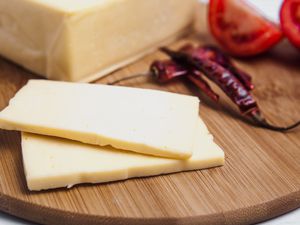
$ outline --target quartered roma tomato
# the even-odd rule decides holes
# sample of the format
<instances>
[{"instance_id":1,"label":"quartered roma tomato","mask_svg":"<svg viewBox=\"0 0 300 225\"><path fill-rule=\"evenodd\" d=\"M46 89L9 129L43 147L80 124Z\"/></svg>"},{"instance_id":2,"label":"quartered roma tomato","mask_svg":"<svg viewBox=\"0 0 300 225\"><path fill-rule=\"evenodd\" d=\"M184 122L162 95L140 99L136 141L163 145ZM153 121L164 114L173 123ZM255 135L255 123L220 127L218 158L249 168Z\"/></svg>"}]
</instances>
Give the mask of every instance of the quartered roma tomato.
<instances>
[{"instance_id":1,"label":"quartered roma tomato","mask_svg":"<svg viewBox=\"0 0 300 225\"><path fill-rule=\"evenodd\" d=\"M280 17L281 25L283 31L285 35L289 40L292 44L299 48L300 48L300 0L285 0L282 5L280 13Z\"/></svg>"},{"instance_id":2,"label":"quartered roma tomato","mask_svg":"<svg viewBox=\"0 0 300 225\"><path fill-rule=\"evenodd\" d=\"M226 50L230 53L237 56L252 56L266 51L280 41L282 37L282 32L278 26L265 18L243 0L210 0L209 5L209 25L213 35L222 46Z\"/></svg>"}]
</instances>

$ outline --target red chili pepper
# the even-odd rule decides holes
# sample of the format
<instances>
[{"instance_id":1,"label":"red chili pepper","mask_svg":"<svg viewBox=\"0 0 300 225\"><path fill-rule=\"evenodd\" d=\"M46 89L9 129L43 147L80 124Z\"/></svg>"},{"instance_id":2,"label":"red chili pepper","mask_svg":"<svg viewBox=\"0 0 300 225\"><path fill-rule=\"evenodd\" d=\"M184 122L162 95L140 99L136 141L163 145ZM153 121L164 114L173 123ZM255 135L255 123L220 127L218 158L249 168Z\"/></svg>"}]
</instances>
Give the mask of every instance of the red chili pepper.
<instances>
[{"instance_id":1,"label":"red chili pepper","mask_svg":"<svg viewBox=\"0 0 300 225\"><path fill-rule=\"evenodd\" d=\"M228 56L217 48L213 46L208 45L194 48L192 45L189 44L184 46L184 47L179 50L182 52L184 52L196 58L203 59L208 59L213 61L217 63L225 68L235 75L236 78L249 90L253 90L254 86L252 82L251 83L252 79L250 75L234 66L234 65Z\"/></svg>"},{"instance_id":2,"label":"red chili pepper","mask_svg":"<svg viewBox=\"0 0 300 225\"><path fill-rule=\"evenodd\" d=\"M149 72L143 74L139 74L127 77L108 83L108 85L113 85L121 82L124 81L143 76L150 76L158 83L162 83L162 84L170 81L178 77L182 76L186 76L188 73L188 69L187 69L176 63L170 60L160 61L156 60L151 64Z\"/></svg>"},{"instance_id":3,"label":"red chili pepper","mask_svg":"<svg viewBox=\"0 0 300 225\"><path fill-rule=\"evenodd\" d=\"M154 82L163 83L161 84L166 83L178 77L185 77L201 90L210 98L214 101L217 102L219 98L219 96L212 90L210 86L202 77L201 73L197 70L191 71L174 62L174 61L169 60L159 61L157 60L152 63L150 67L150 72L149 72L145 74L140 74L124 78L111 83L107 83L110 85L113 85L125 80L132 79L136 77L145 76L150 76L156 81Z\"/></svg>"},{"instance_id":4,"label":"red chili pepper","mask_svg":"<svg viewBox=\"0 0 300 225\"><path fill-rule=\"evenodd\" d=\"M181 48L181 51L185 52L197 58L203 59L209 59L221 65L232 72L236 77L238 79L245 85L248 90L253 90L254 86L251 82L251 77L246 72L242 71L235 67L231 61L228 56L221 52L218 48L211 46L206 46L194 48L192 45L188 44ZM188 70L177 64L169 60L167 61L156 61L151 64L150 68L150 72L144 74L136 75L124 78L108 84L114 84L130 79L137 77L148 75L154 77L156 82L163 83L167 82L174 78L179 76L183 76L187 75ZM193 73L196 71L189 71L189 73ZM211 99L216 100L216 96ZM207 83L201 85L207 86ZM202 83L205 82L202 78Z\"/></svg>"},{"instance_id":5,"label":"red chili pepper","mask_svg":"<svg viewBox=\"0 0 300 225\"><path fill-rule=\"evenodd\" d=\"M160 49L171 57L173 61L185 67L200 71L204 74L211 80L218 85L235 104L239 107L240 111L251 118L259 125L266 128L277 131L286 131L294 128L300 125L300 121L290 126L286 127L279 127L269 124L266 120L262 115L260 110L255 100L251 94L241 82L237 79L233 73L219 64L211 60L204 58L194 57L186 53L182 52L176 52L165 48Z\"/></svg>"},{"instance_id":6,"label":"red chili pepper","mask_svg":"<svg viewBox=\"0 0 300 225\"><path fill-rule=\"evenodd\" d=\"M150 67L150 72L155 81L159 83L164 83L168 82L173 79L177 77L184 76L188 74L188 70L185 68L174 62L170 60L160 61L157 60L152 63Z\"/></svg>"},{"instance_id":7,"label":"red chili pepper","mask_svg":"<svg viewBox=\"0 0 300 225\"><path fill-rule=\"evenodd\" d=\"M202 79L202 75L199 71L195 70L188 70L175 62L170 60L166 60L162 61L156 61L150 66L150 70L156 82L163 83L169 82L171 80L175 78L180 76L185 77L201 90L209 97L214 101L218 101L219 97L211 88L209 84L204 80Z\"/></svg>"},{"instance_id":8,"label":"red chili pepper","mask_svg":"<svg viewBox=\"0 0 300 225\"><path fill-rule=\"evenodd\" d=\"M221 66L217 63L211 60L205 58L193 57L188 54L180 52L175 52L165 48L161 49L167 54L175 61L179 64L184 65L188 68L192 66L194 68L200 71L205 74L208 78L218 85L227 95L240 109L241 113L246 113L252 108L257 106L252 96L240 81L228 70Z\"/></svg>"},{"instance_id":9,"label":"red chili pepper","mask_svg":"<svg viewBox=\"0 0 300 225\"><path fill-rule=\"evenodd\" d=\"M202 78L200 74L198 74L198 75L194 73L195 74L191 74L187 75L187 78L197 87L201 90L210 98L214 101L217 102L219 99L219 95L214 92L211 88L209 84L203 79Z\"/></svg>"}]
</instances>

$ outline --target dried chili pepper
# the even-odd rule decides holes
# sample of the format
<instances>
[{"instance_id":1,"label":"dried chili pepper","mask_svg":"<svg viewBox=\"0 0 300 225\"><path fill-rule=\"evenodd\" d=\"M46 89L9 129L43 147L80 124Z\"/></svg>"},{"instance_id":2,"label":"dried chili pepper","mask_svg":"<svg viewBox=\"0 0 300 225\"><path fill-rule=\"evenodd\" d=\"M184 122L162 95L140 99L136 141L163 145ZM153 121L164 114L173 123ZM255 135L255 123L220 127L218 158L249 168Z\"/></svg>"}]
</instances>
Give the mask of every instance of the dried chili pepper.
<instances>
[{"instance_id":1,"label":"dried chili pepper","mask_svg":"<svg viewBox=\"0 0 300 225\"><path fill-rule=\"evenodd\" d=\"M185 52L197 58L203 59L209 59L221 65L232 72L246 87L249 90L253 90L254 86L251 82L251 76L237 68L233 64L228 56L223 53L217 48L209 45L195 48L192 45L188 44L182 47L180 51ZM177 64L169 60L167 61L155 61L150 67L150 71L146 73L142 74L135 75L118 80L114 82L108 83L112 85L120 82L142 76L150 76L154 77L156 82L162 83L167 82L176 77L181 76L187 75L188 70Z\"/></svg>"},{"instance_id":2,"label":"dried chili pepper","mask_svg":"<svg viewBox=\"0 0 300 225\"><path fill-rule=\"evenodd\" d=\"M144 76L145 77L151 77L158 83L162 83L162 84L170 81L176 78L181 76L185 76L188 74L188 70L170 60L160 61L157 60L152 63L148 72L140 74L133 75L128 77L122 78L113 82L106 83L109 85L114 85L124 81Z\"/></svg>"},{"instance_id":3,"label":"dried chili pepper","mask_svg":"<svg viewBox=\"0 0 300 225\"><path fill-rule=\"evenodd\" d=\"M148 76L152 77L155 81L156 82L161 83L165 83L170 81L177 77L181 76L185 76L187 74L188 70L170 60L163 61L159 61L157 60L152 63L148 72L134 75L117 80L113 82L108 83L108 85L114 85L120 83L120 82L132 79L143 76Z\"/></svg>"},{"instance_id":4,"label":"dried chili pepper","mask_svg":"<svg viewBox=\"0 0 300 225\"><path fill-rule=\"evenodd\" d=\"M211 88L209 84L203 79L201 74L198 70L190 71L188 70L173 61L169 60L159 61L157 60L152 63L150 67L150 71L149 72L144 74L140 74L124 78L111 83L107 83L110 85L113 85L126 80L131 79L142 76L150 76L158 83L166 83L178 77L184 77L191 81L193 84L201 90L210 98L214 101L218 101L219 97Z\"/></svg>"},{"instance_id":5,"label":"dried chili pepper","mask_svg":"<svg viewBox=\"0 0 300 225\"><path fill-rule=\"evenodd\" d=\"M252 82L251 83L252 79L250 75L234 66L233 62L230 59L227 55L217 48L213 46L208 45L194 48L192 45L188 44L186 45L179 50L182 52L184 52L196 58L203 59L208 59L215 62L219 64L230 71L230 72L234 74L237 79L249 90L253 90L254 86Z\"/></svg>"},{"instance_id":6,"label":"dried chili pepper","mask_svg":"<svg viewBox=\"0 0 300 225\"><path fill-rule=\"evenodd\" d=\"M208 78L219 86L227 95L239 108L242 113L245 113L257 105L252 96L240 81L228 70L221 66L217 63L211 60L197 57L193 57L188 54L180 52L175 52L165 48L161 49L166 53L175 61L179 64L183 65L187 68L191 66L205 74Z\"/></svg>"},{"instance_id":7,"label":"dried chili pepper","mask_svg":"<svg viewBox=\"0 0 300 225\"><path fill-rule=\"evenodd\" d=\"M203 79L202 78L200 74L193 73L195 74L188 74L187 77L193 84L201 90L210 98L214 101L217 102L219 99L219 95L214 92L211 88L209 84Z\"/></svg>"},{"instance_id":8,"label":"dried chili pepper","mask_svg":"<svg viewBox=\"0 0 300 225\"><path fill-rule=\"evenodd\" d=\"M150 72L155 81L159 83L164 83L168 82L173 79L181 76L185 76L188 72L189 71L185 68L174 62L170 60L160 61L157 60L152 63L150 67Z\"/></svg>"},{"instance_id":9,"label":"dried chili pepper","mask_svg":"<svg viewBox=\"0 0 300 225\"><path fill-rule=\"evenodd\" d=\"M156 61L150 66L150 70L155 81L160 83L164 83L168 82L173 79L180 76L185 77L201 90L209 97L214 101L218 101L219 97L211 88L209 84L204 80L203 81L202 76L200 72L196 70L188 70L173 61L169 60L166 60L162 61Z\"/></svg>"},{"instance_id":10,"label":"dried chili pepper","mask_svg":"<svg viewBox=\"0 0 300 225\"><path fill-rule=\"evenodd\" d=\"M260 126L273 130L278 131L286 131L294 128L300 125L300 121L290 126L286 127L279 127L269 124L266 120L262 115L260 110L254 98L241 81L229 70L225 68L219 64L213 61L206 58L194 57L184 52L176 52L171 50L167 48L162 48L161 50L168 55L176 62L186 68L189 68L199 70L220 87L226 94L239 108L242 113L248 116L256 122Z\"/></svg>"}]
</instances>

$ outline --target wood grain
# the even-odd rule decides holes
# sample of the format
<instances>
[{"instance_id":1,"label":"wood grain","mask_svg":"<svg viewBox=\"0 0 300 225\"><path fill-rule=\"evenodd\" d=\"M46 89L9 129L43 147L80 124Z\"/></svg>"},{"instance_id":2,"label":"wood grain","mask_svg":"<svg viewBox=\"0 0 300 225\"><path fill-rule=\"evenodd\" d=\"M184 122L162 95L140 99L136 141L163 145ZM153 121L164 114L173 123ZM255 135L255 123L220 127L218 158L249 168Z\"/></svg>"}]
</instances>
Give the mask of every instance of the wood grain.
<instances>
[{"instance_id":1,"label":"wood grain","mask_svg":"<svg viewBox=\"0 0 300 225\"><path fill-rule=\"evenodd\" d=\"M0 130L0 210L38 223L63 225L70 224L106 224L110 225L125 224L185 224L189 225L212 224L252 224L287 212L300 206L300 129L285 133L279 133L255 127L241 117L233 104L222 93L220 104L216 105L200 94L202 102L200 114L215 137L216 142L224 149L226 156L226 165L220 168L129 180L97 185L79 185L70 190L62 189L40 192L29 192L26 186L22 164L19 133L15 132ZM268 119L275 124L286 125L300 119L300 67L299 62L300 54L285 42L268 54L246 60L235 60L239 66L253 75L256 88L254 93ZM0 59L0 110L6 106L9 100L27 80L36 76L3 59ZM186 83L179 81L163 86L158 85L147 79L141 78L122 83L127 86L158 89L193 95L199 94ZM153 60L163 58L162 54L157 52L96 82L105 83L132 74L146 71ZM211 43L212 39L207 33L204 21L204 12L198 20L201 31L170 46L176 48L186 42L203 43Z\"/></svg>"}]
</instances>

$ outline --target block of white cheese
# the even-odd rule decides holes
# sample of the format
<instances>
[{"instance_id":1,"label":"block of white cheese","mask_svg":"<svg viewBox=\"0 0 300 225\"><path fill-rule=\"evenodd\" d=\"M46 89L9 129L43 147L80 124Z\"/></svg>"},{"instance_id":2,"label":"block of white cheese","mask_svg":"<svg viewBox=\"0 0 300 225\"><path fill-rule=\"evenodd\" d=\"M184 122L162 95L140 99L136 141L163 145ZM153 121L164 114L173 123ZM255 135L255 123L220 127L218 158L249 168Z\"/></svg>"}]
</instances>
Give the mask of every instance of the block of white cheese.
<instances>
[{"instance_id":1,"label":"block of white cheese","mask_svg":"<svg viewBox=\"0 0 300 225\"><path fill-rule=\"evenodd\" d=\"M186 28L191 24L194 15L196 0L78 0L0 0L0 54L30 70L47 78L51 79L71 81L91 81L118 68L135 60L174 39Z\"/></svg>"},{"instance_id":2,"label":"block of white cheese","mask_svg":"<svg viewBox=\"0 0 300 225\"><path fill-rule=\"evenodd\" d=\"M203 122L199 119L194 146L193 155L189 160L181 160L162 158L118 150L110 147L102 147L84 144L74 141L58 138L27 133L22 133L22 150L24 167L28 188L31 190L42 190L63 187L71 187L76 184L83 183L97 183L128 179L126 178L149 176L170 173L189 170L194 170L224 165L224 152L213 142L213 138L208 132Z\"/></svg>"},{"instance_id":3,"label":"block of white cheese","mask_svg":"<svg viewBox=\"0 0 300 225\"><path fill-rule=\"evenodd\" d=\"M154 90L94 84L64 82L44 80L30 80L10 101L8 106L0 113L0 128L11 130L17 130L39 134L61 137L101 146L110 145L119 149L129 150L141 153L173 158L185 159L191 156L199 108L199 100L195 97Z\"/></svg>"}]
</instances>

